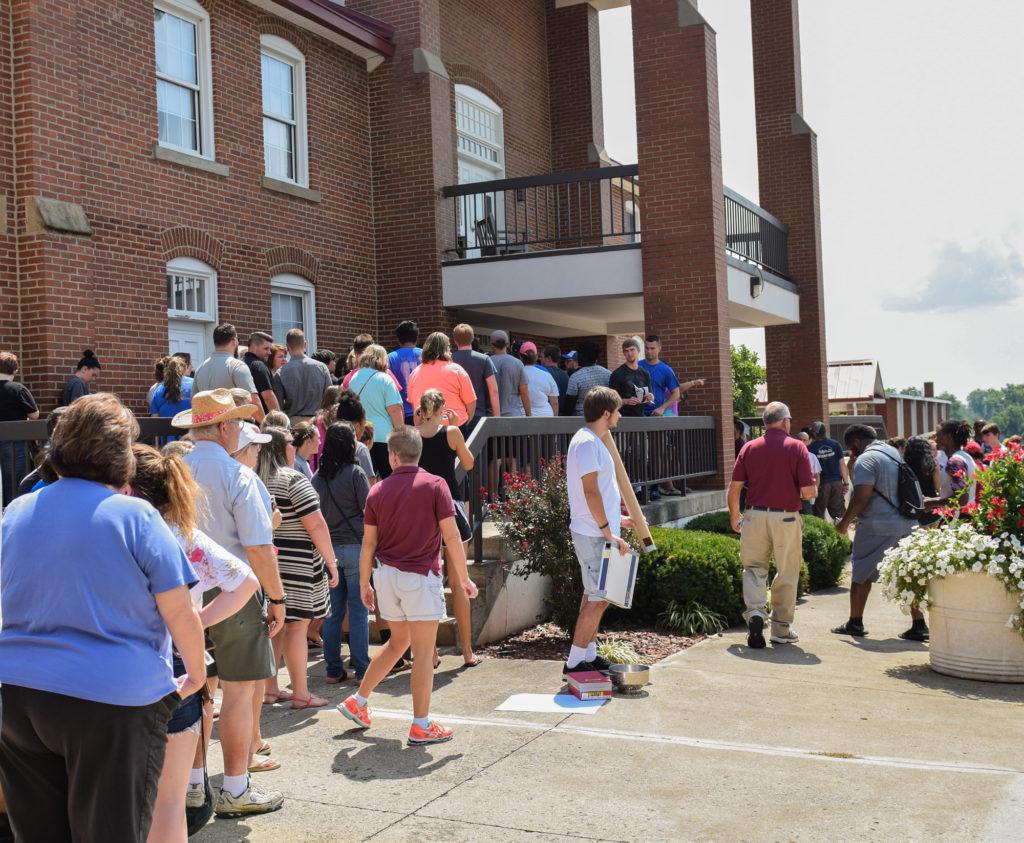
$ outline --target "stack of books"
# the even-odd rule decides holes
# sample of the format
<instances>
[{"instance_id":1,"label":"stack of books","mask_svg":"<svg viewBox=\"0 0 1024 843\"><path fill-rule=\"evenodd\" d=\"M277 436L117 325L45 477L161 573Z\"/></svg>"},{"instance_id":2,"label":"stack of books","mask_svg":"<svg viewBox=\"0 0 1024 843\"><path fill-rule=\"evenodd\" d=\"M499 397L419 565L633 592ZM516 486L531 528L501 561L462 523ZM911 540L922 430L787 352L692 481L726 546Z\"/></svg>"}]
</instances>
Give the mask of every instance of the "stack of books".
<instances>
[{"instance_id":1,"label":"stack of books","mask_svg":"<svg viewBox=\"0 0 1024 843\"><path fill-rule=\"evenodd\" d=\"M570 672L567 677L568 686L572 694L581 700L608 699L612 697L613 686L611 680L603 673L596 671L586 671L582 672Z\"/></svg>"}]
</instances>

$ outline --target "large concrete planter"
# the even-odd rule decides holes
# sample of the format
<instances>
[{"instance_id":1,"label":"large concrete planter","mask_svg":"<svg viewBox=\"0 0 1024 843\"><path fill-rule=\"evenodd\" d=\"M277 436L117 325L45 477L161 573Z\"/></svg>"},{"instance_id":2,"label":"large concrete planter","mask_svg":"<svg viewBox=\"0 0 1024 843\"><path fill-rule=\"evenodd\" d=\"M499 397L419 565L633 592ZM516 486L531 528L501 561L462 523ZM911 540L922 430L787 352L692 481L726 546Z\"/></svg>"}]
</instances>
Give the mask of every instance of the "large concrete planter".
<instances>
[{"instance_id":1,"label":"large concrete planter","mask_svg":"<svg viewBox=\"0 0 1024 843\"><path fill-rule=\"evenodd\" d=\"M929 611L931 669L939 673L967 679L1011 683L1024 683L1024 640L1018 631L1007 627L1007 620L1020 610L1001 582L985 573L972 573L932 580L928 586L931 607Z\"/></svg>"}]
</instances>

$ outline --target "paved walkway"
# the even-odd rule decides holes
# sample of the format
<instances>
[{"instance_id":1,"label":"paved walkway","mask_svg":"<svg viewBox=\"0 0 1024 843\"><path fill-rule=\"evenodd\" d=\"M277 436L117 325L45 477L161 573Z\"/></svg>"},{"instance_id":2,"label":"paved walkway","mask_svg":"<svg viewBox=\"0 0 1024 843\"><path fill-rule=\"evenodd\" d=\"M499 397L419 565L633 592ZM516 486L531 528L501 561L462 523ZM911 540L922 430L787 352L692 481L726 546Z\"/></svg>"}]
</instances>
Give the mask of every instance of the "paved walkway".
<instances>
[{"instance_id":1,"label":"paved walkway","mask_svg":"<svg viewBox=\"0 0 1024 843\"><path fill-rule=\"evenodd\" d=\"M658 664L645 698L612 700L595 716L502 713L494 710L511 692L559 690L561 666L552 662L489 660L473 670L458 670L461 658L448 656L435 680L433 714L457 730L453 742L429 748L404 747L411 707L407 674L389 679L374 696L375 725L368 733L354 730L332 709L298 713L278 705L264 715L264 730L284 768L259 778L286 793L285 808L269 816L211 822L196 841L389 841L719 840L1020 840L1024 834L1024 687L965 682L942 677L928 670L926 646L896 639L905 622L900 613L873 593L865 620L872 635L860 641L827 633L846 616L845 589L808 596L796 612L800 644L749 652L743 631L736 629ZM317 678L312 689L338 702L353 686L326 686ZM220 755L215 746L210 767L219 769ZM310 672L323 676L319 662Z\"/></svg>"}]
</instances>

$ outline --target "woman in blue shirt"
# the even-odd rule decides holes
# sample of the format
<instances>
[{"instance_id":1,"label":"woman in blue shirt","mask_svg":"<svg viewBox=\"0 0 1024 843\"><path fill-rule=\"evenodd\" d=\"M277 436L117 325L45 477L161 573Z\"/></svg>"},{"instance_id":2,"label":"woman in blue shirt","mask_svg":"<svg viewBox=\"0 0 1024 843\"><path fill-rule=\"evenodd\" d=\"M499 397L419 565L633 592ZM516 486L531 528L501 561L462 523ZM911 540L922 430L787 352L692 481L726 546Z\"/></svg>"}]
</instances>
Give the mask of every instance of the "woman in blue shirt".
<instances>
[{"instance_id":1,"label":"woman in blue shirt","mask_svg":"<svg viewBox=\"0 0 1024 843\"><path fill-rule=\"evenodd\" d=\"M193 378L185 376L186 366L185 362L179 357L171 356L166 359L164 366L164 381L155 388L150 405L150 413L154 416L171 418L180 412L191 409L193 385Z\"/></svg>"},{"instance_id":2,"label":"woman in blue shirt","mask_svg":"<svg viewBox=\"0 0 1024 843\"><path fill-rule=\"evenodd\" d=\"M197 579L183 551L157 511L147 502L118 493L133 475L135 463L131 448L139 430L133 415L109 392L80 397L68 408L55 430L49 459L60 479L40 492L15 499L6 511L2 526L3 564L0 574L0 676L3 717L0 739L0 779L15 837L24 840L67 840L76 837L100 840L142 840L148 832L166 745L167 720L179 701L197 691L205 680L202 625L187 590ZM186 673L175 681L171 667L171 640L181 656Z\"/></svg>"}]
</instances>

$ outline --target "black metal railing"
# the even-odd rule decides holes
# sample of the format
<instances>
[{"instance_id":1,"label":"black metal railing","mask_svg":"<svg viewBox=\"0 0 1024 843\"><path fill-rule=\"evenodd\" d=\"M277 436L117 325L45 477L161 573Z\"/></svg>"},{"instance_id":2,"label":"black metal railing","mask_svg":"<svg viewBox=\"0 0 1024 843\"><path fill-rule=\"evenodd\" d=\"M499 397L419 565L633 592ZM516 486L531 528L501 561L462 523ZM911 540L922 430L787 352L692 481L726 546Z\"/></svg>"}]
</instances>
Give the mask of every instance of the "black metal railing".
<instances>
[{"instance_id":1,"label":"black metal railing","mask_svg":"<svg viewBox=\"0 0 1024 843\"><path fill-rule=\"evenodd\" d=\"M41 419L29 421L0 422L0 475L2 479L3 501L5 505L12 499L20 483L39 463L47 440L46 420ZM138 417L140 432L138 441L156 446L160 445L164 437L181 435L182 431L171 426L169 418Z\"/></svg>"},{"instance_id":2,"label":"black metal railing","mask_svg":"<svg viewBox=\"0 0 1024 843\"><path fill-rule=\"evenodd\" d=\"M726 251L783 277L789 277L788 242L788 226L756 204L726 187L725 198Z\"/></svg>"},{"instance_id":3,"label":"black metal railing","mask_svg":"<svg viewBox=\"0 0 1024 843\"><path fill-rule=\"evenodd\" d=\"M445 248L447 261L510 255L542 250L635 244L641 241L638 165L621 165L594 169L472 183L445 187L441 193L450 205L451 228ZM724 201L727 251L775 274L789 277L788 226L758 205L726 187Z\"/></svg>"},{"instance_id":4,"label":"black metal railing","mask_svg":"<svg viewBox=\"0 0 1024 843\"><path fill-rule=\"evenodd\" d=\"M860 416L838 415L830 416L824 421L828 424L831 438L843 443L843 437L847 429L854 424L865 424L873 427L880 438L888 440L889 436L883 416ZM750 439L763 435L765 427L761 417L746 417L741 420L750 427Z\"/></svg>"},{"instance_id":5,"label":"black metal railing","mask_svg":"<svg viewBox=\"0 0 1024 843\"><path fill-rule=\"evenodd\" d=\"M476 461L468 473L459 466L457 472L458 481L466 481L469 506L474 532L473 538L475 559L481 560L483 551L482 526L487 514L486 502L500 498L503 486L502 473L510 470L529 471L535 478L541 475L541 463L566 454L570 440L585 421L580 417L507 418L484 418L473 431L466 445ZM627 473L633 483L644 489L671 481L684 481L715 474L717 463L714 417L680 416L667 418L625 418L621 420L614 436Z\"/></svg>"},{"instance_id":6,"label":"black metal railing","mask_svg":"<svg viewBox=\"0 0 1024 843\"><path fill-rule=\"evenodd\" d=\"M453 260L523 253L544 249L559 249L639 243L639 216L636 203L637 165L626 165L449 186L441 192L449 203L455 241L446 244L445 257Z\"/></svg>"}]
</instances>

